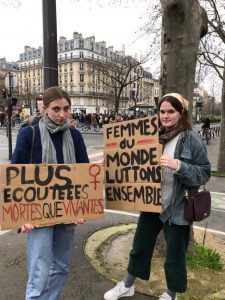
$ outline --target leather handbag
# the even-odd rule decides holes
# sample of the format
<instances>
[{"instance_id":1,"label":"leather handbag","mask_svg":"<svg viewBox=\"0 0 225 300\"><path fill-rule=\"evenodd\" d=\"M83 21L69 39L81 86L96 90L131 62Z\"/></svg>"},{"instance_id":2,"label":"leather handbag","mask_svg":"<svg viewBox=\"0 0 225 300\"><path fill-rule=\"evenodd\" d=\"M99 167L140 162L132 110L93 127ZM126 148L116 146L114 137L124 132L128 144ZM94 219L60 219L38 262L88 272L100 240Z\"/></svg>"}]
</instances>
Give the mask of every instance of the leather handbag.
<instances>
[{"instance_id":1,"label":"leather handbag","mask_svg":"<svg viewBox=\"0 0 225 300\"><path fill-rule=\"evenodd\" d=\"M211 212L211 196L209 191L204 187L204 189L205 190L194 193L189 194L186 190L184 200L184 219L190 222L197 221L199 221L198 222L203 220L209 216Z\"/></svg>"}]
</instances>

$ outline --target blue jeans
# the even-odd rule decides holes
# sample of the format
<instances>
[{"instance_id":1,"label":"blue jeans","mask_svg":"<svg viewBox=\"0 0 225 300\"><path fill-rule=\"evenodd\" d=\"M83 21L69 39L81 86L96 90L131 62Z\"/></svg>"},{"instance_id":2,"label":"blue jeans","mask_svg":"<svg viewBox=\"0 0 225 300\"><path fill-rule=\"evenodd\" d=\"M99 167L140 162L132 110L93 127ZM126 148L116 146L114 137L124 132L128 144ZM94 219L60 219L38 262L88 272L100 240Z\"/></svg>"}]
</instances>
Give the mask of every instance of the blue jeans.
<instances>
[{"instance_id":1,"label":"blue jeans","mask_svg":"<svg viewBox=\"0 0 225 300\"><path fill-rule=\"evenodd\" d=\"M61 291L66 279L68 273L72 251L74 243L74 229L75 225L71 224L60 224L52 226L33 229L27 236L27 253L28 275L29 275L26 292L26 300L59 300Z\"/></svg>"}]
</instances>

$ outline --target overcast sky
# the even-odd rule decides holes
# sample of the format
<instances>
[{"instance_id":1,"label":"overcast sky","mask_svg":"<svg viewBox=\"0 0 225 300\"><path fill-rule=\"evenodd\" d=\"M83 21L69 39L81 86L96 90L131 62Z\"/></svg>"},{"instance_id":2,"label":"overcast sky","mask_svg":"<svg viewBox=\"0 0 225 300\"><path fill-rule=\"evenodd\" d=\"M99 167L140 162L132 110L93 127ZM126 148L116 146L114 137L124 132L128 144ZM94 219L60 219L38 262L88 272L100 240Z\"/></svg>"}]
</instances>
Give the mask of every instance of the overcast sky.
<instances>
[{"instance_id":1,"label":"overcast sky","mask_svg":"<svg viewBox=\"0 0 225 300\"><path fill-rule=\"evenodd\" d=\"M125 44L126 54L133 54L137 53L139 55L144 54L148 49L146 38L136 40L140 34L139 29L143 23L143 17L147 8L147 0L137 0L123 1L122 5L113 6L108 4L108 0L82 0L78 1L70 0L57 0L57 25L58 41L60 36L64 36L69 39L72 39L74 30L82 34L84 38L95 34L96 41L106 41L107 46L114 46L114 50L121 50L123 44ZM24 52L24 45L28 45L35 48L42 46L43 42L42 11L42 0L21 0L21 5L11 5L17 0L0 0L0 10L1 14L0 21L0 34L1 40L0 53L0 57L4 57L10 61L15 61L19 59L19 54Z\"/></svg>"},{"instance_id":2,"label":"overcast sky","mask_svg":"<svg viewBox=\"0 0 225 300\"><path fill-rule=\"evenodd\" d=\"M68 39L72 39L73 33L76 31L82 34L84 38L90 36L95 35L97 41L105 41L107 46L113 46L115 50L122 50L122 46L125 45L126 54L135 55L136 52L138 56L147 54L149 47L149 41L146 36L139 38L141 34L139 29L144 24L147 19L147 9L149 0L121 0L122 4L113 6L108 3L121 2L116 0L57 0L57 25L58 41L60 36L64 36ZM43 45L42 8L42 0L0 0L0 36L1 40L0 49L0 58L4 57L9 61L18 61L20 53L24 52L24 45L36 48ZM217 83L221 83L216 76L215 81L215 91L217 100L220 100L220 92L221 88ZM212 78L207 80L203 86L212 94L212 90L210 84ZM155 69L150 61L145 64L145 67L150 66L150 71L154 73ZM14 4L18 1L22 3L18 6Z\"/></svg>"}]
</instances>

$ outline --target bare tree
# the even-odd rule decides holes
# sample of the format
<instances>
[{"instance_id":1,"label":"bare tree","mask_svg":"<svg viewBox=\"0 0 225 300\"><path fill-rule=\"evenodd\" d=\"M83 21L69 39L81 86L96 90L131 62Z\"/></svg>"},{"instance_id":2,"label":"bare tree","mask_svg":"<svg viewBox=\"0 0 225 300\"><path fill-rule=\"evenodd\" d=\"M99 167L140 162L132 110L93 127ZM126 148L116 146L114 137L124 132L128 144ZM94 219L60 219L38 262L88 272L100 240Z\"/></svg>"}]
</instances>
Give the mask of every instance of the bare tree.
<instances>
[{"instance_id":1,"label":"bare tree","mask_svg":"<svg viewBox=\"0 0 225 300\"><path fill-rule=\"evenodd\" d=\"M202 40L201 45L199 52L199 63L203 71L209 71L209 72L213 69L217 76L222 80L223 84L221 100L221 129L219 151L217 166L217 170L221 172L225 172L225 162L224 158L225 154L225 28L224 30L225 22L225 5L224 1L218 0L204 0L204 4L207 11L208 17L209 31L206 37Z\"/></svg>"},{"instance_id":2,"label":"bare tree","mask_svg":"<svg viewBox=\"0 0 225 300\"><path fill-rule=\"evenodd\" d=\"M130 85L130 92L132 83L139 81L143 77L141 65L145 62L145 59L140 61L130 56L120 55L115 55L115 56L105 61L94 61L88 64L92 64L92 68L97 73L99 77L99 81L101 81L104 86L108 87L112 95L115 108L115 112L118 113L119 108L122 95L126 87ZM130 94L128 96L130 99Z\"/></svg>"}]
</instances>

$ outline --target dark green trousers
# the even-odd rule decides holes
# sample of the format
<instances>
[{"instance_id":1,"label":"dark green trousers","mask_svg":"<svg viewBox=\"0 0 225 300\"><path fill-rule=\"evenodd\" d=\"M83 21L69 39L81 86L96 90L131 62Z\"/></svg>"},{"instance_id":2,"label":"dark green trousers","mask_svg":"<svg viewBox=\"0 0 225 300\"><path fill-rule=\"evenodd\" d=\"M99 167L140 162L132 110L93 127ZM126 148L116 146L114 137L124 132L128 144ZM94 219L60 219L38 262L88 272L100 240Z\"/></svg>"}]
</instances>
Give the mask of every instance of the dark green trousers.
<instances>
[{"instance_id":1,"label":"dark green trousers","mask_svg":"<svg viewBox=\"0 0 225 300\"><path fill-rule=\"evenodd\" d=\"M155 246L158 234L163 228L167 247L166 256L164 266L167 284L167 288L175 292L181 293L186 291L187 287L186 255L186 250L189 242L190 230L190 226L188 225L183 226L167 223L169 222L163 223L159 218L159 213L152 213L142 212L139 218L136 231L133 242L133 246L130 254L130 258L128 266L128 273L141 279L148 280L150 276L151 264L152 256Z\"/></svg>"}]
</instances>

